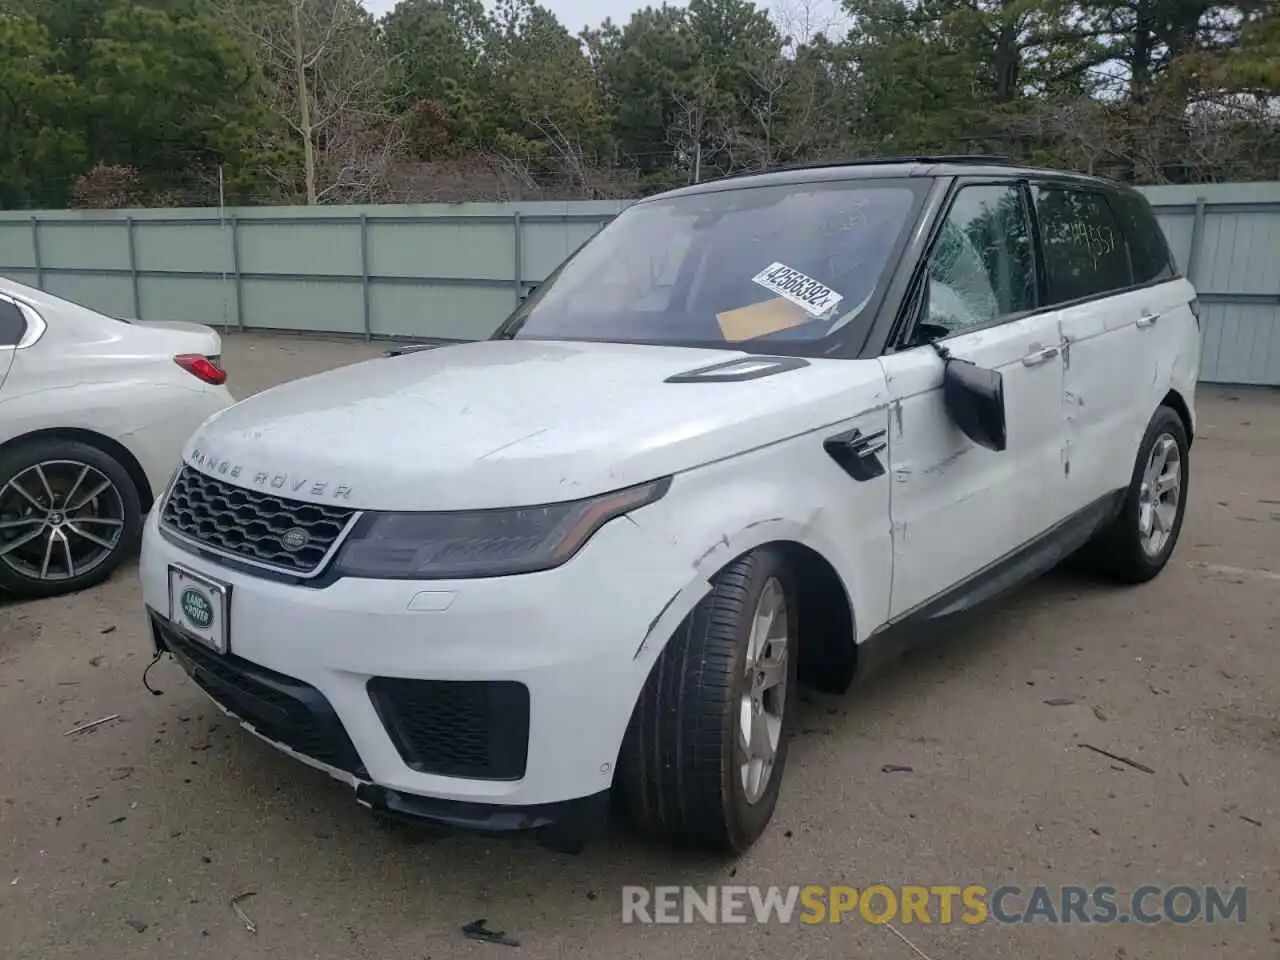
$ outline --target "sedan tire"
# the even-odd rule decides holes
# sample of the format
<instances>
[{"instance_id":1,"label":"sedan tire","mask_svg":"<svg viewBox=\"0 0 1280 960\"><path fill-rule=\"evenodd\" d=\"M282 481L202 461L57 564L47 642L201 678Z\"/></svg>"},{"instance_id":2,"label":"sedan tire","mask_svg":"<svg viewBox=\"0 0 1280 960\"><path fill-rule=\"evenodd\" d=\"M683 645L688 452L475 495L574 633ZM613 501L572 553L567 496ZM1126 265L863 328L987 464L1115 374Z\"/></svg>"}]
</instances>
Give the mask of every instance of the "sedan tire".
<instances>
[{"instance_id":1,"label":"sedan tire","mask_svg":"<svg viewBox=\"0 0 1280 960\"><path fill-rule=\"evenodd\" d=\"M128 472L116 459L94 446L75 440L48 439L19 444L0 453L0 588L27 598L53 597L77 592L106 580L135 549L140 536L142 514L138 488Z\"/></svg>"}]
</instances>

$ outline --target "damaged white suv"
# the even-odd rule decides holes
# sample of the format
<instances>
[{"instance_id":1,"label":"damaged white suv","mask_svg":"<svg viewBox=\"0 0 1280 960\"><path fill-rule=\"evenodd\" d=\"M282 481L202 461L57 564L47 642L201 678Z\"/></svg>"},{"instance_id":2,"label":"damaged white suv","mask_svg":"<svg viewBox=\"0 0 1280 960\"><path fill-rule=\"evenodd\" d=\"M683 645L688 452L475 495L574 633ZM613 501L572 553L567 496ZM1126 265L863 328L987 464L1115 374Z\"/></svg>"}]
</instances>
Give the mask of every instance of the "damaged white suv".
<instances>
[{"instance_id":1,"label":"damaged white suv","mask_svg":"<svg viewBox=\"0 0 1280 960\"><path fill-rule=\"evenodd\" d=\"M293 382L241 402L206 422L185 448L184 465L148 520L140 575L157 653L169 651L217 704L277 747L348 782L368 807L454 828L534 832L559 847L577 847L602 821L612 793L640 825L667 839L729 851L745 850L768 824L782 783L798 681L838 691L906 643L1083 549L1111 574L1136 583L1158 574L1174 549L1185 509L1199 347L1198 304L1141 195L1105 181L981 158L917 158L767 173L682 189L633 204L551 276L489 340L407 352Z\"/></svg>"}]
</instances>

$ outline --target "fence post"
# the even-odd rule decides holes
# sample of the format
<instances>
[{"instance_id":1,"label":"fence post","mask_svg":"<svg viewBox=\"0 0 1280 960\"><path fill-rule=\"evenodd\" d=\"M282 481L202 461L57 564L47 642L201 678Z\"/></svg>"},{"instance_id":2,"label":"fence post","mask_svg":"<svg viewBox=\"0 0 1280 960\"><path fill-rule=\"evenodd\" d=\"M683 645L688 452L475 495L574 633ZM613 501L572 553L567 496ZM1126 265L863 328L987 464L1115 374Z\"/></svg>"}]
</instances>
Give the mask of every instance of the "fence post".
<instances>
[{"instance_id":1,"label":"fence post","mask_svg":"<svg viewBox=\"0 0 1280 960\"><path fill-rule=\"evenodd\" d=\"M1192 283L1196 283L1196 266L1202 244L1203 238L1206 209L1206 200L1202 197L1197 197L1195 205L1195 209L1186 274L1186 278Z\"/></svg>"},{"instance_id":2,"label":"fence post","mask_svg":"<svg viewBox=\"0 0 1280 960\"><path fill-rule=\"evenodd\" d=\"M33 262L36 275L36 288L44 290L44 279L39 238L39 218L33 215L30 219Z\"/></svg>"},{"instance_id":3,"label":"fence post","mask_svg":"<svg viewBox=\"0 0 1280 960\"><path fill-rule=\"evenodd\" d=\"M245 330L245 322L243 308L243 296L239 246L238 217L233 214L230 219L231 229L231 251L237 321L237 326L240 331Z\"/></svg>"},{"instance_id":4,"label":"fence post","mask_svg":"<svg viewBox=\"0 0 1280 960\"><path fill-rule=\"evenodd\" d=\"M522 262L522 230L521 215L518 209L512 213L513 245L513 279L515 295L515 307L519 308L523 295Z\"/></svg>"},{"instance_id":5,"label":"fence post","mask_svg":"<svg viewBox=\"0 0 1280 960\"><path fill-rule=\"evenodd\" d=\"M368 240L368 215L363 213L359 217L360 231L361 266L363 311L363 329L365 342L371 342L371 305L370 270Z\"/></svg>"},{"instance_id":6,"label":"fence post","mask_svg":"<svg viewBox=\"0 0 1280 960\"><path fill-rule=\"evenodd\" d=\"M135 229L135 222L133 216L128 216L126 220L127 239L134 319L141 320L142 316L140 304L139 277L136 256Z\"/></svg>"}]
</instances>

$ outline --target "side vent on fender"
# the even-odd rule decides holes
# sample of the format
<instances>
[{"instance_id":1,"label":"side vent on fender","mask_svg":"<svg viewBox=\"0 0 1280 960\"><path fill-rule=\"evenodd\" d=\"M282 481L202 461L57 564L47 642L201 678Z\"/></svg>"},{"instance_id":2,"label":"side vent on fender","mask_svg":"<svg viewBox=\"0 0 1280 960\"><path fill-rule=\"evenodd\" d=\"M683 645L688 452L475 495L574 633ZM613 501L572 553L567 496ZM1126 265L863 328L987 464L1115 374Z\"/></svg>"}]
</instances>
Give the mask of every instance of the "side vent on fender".
<instances>
[{"instance_id":1,"label":"side vent on fender","mask_svg":"<svg viewBox=\"0 0 1280 960\"><path fill-rule=\"evenodd\" d=\"M670 376L663 382L670 383L737 382L753 380L809 366L808 361L798 357L745 357L719 363Z\"/></svg>"},{"instance_id":2,"label":"side vent on fender","mask_svg":"<svg viewBox=\"0 0 1280 960\"><path fill-rule=\"evenodd\" d=\"M886 430L879 430L865 435L856 428L825 439L824 448L840 467L856 481L865 482L884 475L885 468L878 455L887 448Z\"/></svg>"}]
</instances>

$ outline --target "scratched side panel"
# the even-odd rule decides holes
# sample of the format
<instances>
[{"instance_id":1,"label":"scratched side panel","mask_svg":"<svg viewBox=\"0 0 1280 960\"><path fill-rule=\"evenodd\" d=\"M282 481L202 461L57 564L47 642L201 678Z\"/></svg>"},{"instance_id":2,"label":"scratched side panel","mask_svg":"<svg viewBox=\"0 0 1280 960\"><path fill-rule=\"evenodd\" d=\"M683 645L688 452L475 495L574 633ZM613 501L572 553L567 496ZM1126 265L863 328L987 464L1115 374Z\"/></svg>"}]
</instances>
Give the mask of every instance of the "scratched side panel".
<instances>
[{"instance_id":1,"label":"scratched side panel","mask_svg":"<svg viewBox=\"0 0 1280 960\"><path fill-rule=\"evenodd\" d=\"M881 371L875 360L825 362L845 380L844 390L830 398L830 409L846 411L843 419L819 420L801 433L765 443L753 450L676 475L668 495L634 515L643 529L662 531L662 550L637 562L652 562L665 578L675 572L682 583L656 612L646 637L664 640L707 590L707 580L731 560L765 543L791 541L813 549L830 563L842 580L854 610L856 639L863 640L887 619L892 566L889 508L891 478L887 470L862 480L852 477L824 448L824 441L857 430L864 436L874 436L889 428L889 407ZM889 451L873 449L867 456L885 466Z\"/></svg>"},{"instance_id":2,"label":"scratched side panel","mask_svg":"<svg viewBox=\"0 0 1280 960\"><path fill-rule=\"evenodd\" d=\"M1064 496L1067 511L1080 510L1108 492L1125 485L1132 469L1137 443L1152 411L1139 409L1140 385L1152 378L1156 359L1146 352L1141 333L1136 325L1151 295L1146 289L1064 308L1061 313L1063 333L1069 347L1062 404L1068 447L1069 479Z\"/></svg>"},{"instance_id":3,"label":"scratched side panel","mask_svg":"<svg viewBox=\"0 0 1280 960\"><path fill-rule=\"evenodd\" d=\"M1060 474L1060 359L1029 369L1021 360L1034 347L1056 342L1056 317L1022 320L951 338L945 344L954 356L1002 372L1009 432L1007 449L997 453L974 444L954 424L946 410L942 393L944 363L928 346L881 358L891 399L890 459L894 573L890 616L897 617L961 581L1017 547L1051 507L1044 507L1040 493L1053 468Z\"/></svg>"}]
</instances>

